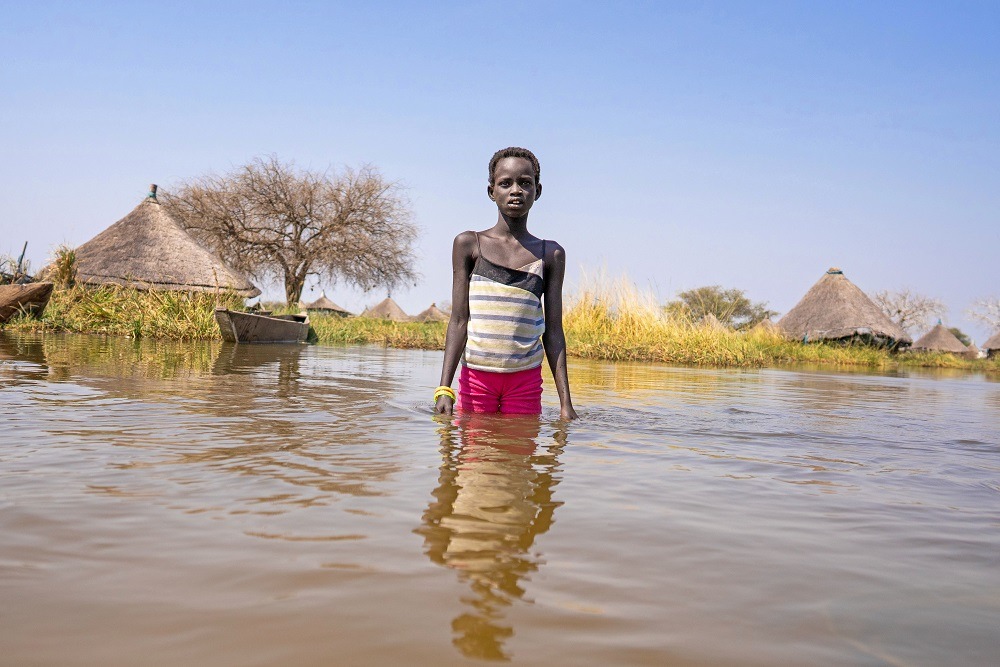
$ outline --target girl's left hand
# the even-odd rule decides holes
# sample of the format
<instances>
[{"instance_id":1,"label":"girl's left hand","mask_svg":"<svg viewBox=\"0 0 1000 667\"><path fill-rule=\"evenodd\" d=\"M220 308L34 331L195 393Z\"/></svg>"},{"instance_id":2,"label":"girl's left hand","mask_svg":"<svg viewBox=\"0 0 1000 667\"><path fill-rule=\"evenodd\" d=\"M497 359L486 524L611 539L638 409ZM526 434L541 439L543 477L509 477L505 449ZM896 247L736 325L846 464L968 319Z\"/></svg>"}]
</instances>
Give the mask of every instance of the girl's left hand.
<instances>
[{"instance_id":1,"label":"girl's left hand","mask_svg":"<svg viewBox=\"0 0 1000 667\"><path fill-rule=\"evenodd\" d=\"M569 421L578 418L578 414L572 406L561 407L560 418L565 421Z\"/></svg>"}]
</instances>

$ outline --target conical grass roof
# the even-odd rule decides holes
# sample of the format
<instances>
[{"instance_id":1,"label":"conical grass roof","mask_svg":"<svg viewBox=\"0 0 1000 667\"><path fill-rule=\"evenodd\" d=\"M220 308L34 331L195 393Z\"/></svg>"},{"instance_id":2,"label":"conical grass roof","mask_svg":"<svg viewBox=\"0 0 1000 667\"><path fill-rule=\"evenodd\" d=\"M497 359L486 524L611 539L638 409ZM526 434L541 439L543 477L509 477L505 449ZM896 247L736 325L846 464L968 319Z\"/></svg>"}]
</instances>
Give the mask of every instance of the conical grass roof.
<instances>
[{"instance_id":1,"label":"conical grass roof","mask_svg":"<svg viewBox=\"0 0 1000 667\"><path fill-rule=\"evenodd\" d=\"M706 329L720 331L728 329L713 313L708 313L698 321L698 326Z\"/></svg>"},{"instance_id":2,"label":"conical grass roof","mask_svg":"<svg viewBox=\"0 0 1000 667\"><path fill-rule=\"evenodd\" d=\"M258 296L261 292L238 271L228 266L218 257L197 243L167 212L156 199L154 185L149 196L124 217L76 249L77 283L126 285L142 289L190 291L231 291L246 297Z\"/></svg>"},{"instance_id":3,"label":"conical grass roof","mask_svg":"<svg viewBox=\"0 0 1000 667\"><path fill-rule=\"evenodd\" d=\"M398 322L405 321L410 321L411 318L389 297L388 297L375 306L366 310L362 313L362 317L381 319L387 319Z\"/></svg>"},{"instance_id":4,"label":"conical grass roof","mask_svg":"<svg viewBox=\"0 0 1000 667\"><path fill-rule=\"evenodd\" d=\"M982 349L988 352L991 350L1000 350L1000 330L992 336L983 344Z\"/></svg>"},{"instance_id":5,"label":"conical grass roof","mask_svg":"<svg viewBox=\"0 0 1000 667\"><path fill-rule=\"evenodd\" d=\"M968 349L958 338L940 322L923 336L913 343L911 350L948 352L955 353L965 353Z\"/></svg>"},{"instance_id":6,"label":"conical grass roof","mask_svg":"<svg viewBox=\"0 0 1000 667\"><path fill-rule=\"evenodd\" d=\"M430 304L432 305L414 317L414 321L423 322L445 322L449 320L450 316L438 308L435 303Z\"/></svg>"},{"instance_id":7,"label":"conical grass roof","mask_svg":"<svg viewBox=\"0 0 1000 667\"><path fill-rule=\"evenodd\" d=\"M809 341L846 339L856 336L871 338L889 345L909 344L912 340L900 326L890 320L867 295L845 277L840 269L830 268L806 294L777 324L788 337Z\"/></svg>"},{"instance_id":8,"label":"conical grass roof","mask_svg":"<svg viewBox=\"0 0 1000 667\"><path fill-rule=\"evenodd\" d=\"M347 310L341 307L327 297L323 291L320 298L305 306L306 310L331 312L345 314L351 314Z\"/></svg>"},{"instance_id":9,"label":"conical grass roof","mask_svg":"<svg viewBox=\"0 0 1000 667\"><path fill-rule=\"evenodd\" d=\"M965 358L972 360L979 358L980 354L980 350L974 343L970 343L963 354Z\"/></svg>"},{"instance_id":10,"label":"conical grass roof","mask_svg":"<svg viewBox=\"0 0 1000 667\"><path fill-rule=\"evenodd\" d=\"M781 332L780 328L770 319L764 319L753 326L750 331L755 333L762 332L762 333L777 334Z\"/></svg>"}]
</instances>

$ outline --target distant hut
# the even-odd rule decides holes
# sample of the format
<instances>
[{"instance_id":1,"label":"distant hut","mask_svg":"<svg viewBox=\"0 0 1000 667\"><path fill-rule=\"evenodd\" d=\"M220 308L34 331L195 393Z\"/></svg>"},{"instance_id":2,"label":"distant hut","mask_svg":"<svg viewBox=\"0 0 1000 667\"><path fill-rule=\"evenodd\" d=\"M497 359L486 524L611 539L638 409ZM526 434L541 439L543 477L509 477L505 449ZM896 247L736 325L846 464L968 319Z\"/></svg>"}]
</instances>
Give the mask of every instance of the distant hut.
<instances>
[{"instance_id":1,"label":"distant hut","mask_svg":"<svg viewBox=\"0 0 1000 667\"><path fill-rule=\"evenodd\" d=\"M750 330L751 333L764 333L773 335L781 333L781 329L770 319L764 319L753 326Z\"/></svg>"},{"instance_id":2,"label":"distant hut","mask_svg":"<svg viewBox=\"0 0 1000 667\"><path fill-rule=\"evenodd\" d=\"M997 356L1000 356L1000 331L999 331L988 339L981 348L986 351L987 358L991 359Z\"/></svg>"},{"instance_id":3,"label":"distant hut","mask_svg":"<svg viewBox=\"0 0 1000 667\"><path fill-rule=\"evenodd\" d=\"M414 317L413 320L419 322L447 322L450 318L449 314L445 313L436 306L436 303L432 303L431 306Z\"/></svg>"},{"instance_id":4,"label":"distant hut","mask_svg":"<svg viewBox=\"0 0 1000 667\"><path fill-rule=\"evenodd\" d=\"M938 324L934 326L931 330L914 342L910 349L913 351L925 351L946 352L959 354L963 354L967 352L967 347L950 331L939 320Z\"/></svg>"},{"instance_id":5,"label":"distant hut","mask_svg":"<svg viewBox=\"0 0 1000 667\"><path fill-rule=\"evenodd\" d=\"M699 320L699 327L715 331L721 331L729 329L712 313L708 313Z\"/></svg>"},{"instance_id":6,"label":"distant hut","mask_svg":"<svg viewBox=\"0 0 1000 667\"><path fill-rule=\"evenodd\" d=\"M805 341L844 341L855 340L892 348L909 345L912 340L901 327L890 320L867 295L847 279L839 269L831 268L777 324L788 337Z\"/></svg>"},{"instance_id":7,"label":"distant hut","mask_svg":"<svg viewBox=\"0 0 1000 667\"><path fill-rule=\"evenodd\" d=\"M306 305L305 310L313 312L322 313L344 317L351 315L351 313L330 300L323 291L320 298Z\"/></svg>"},{"instance_id":8,"label":"distant hut","mask_svg":"<svg viewBox=\"0 0 1000 667\"><path fill-rule=\"evenodd\" d=\"M981 352L979 348L978 348L973 341L969 346L967 346L966 350L963 354L964 358L972 360L977 359L981 356Z\"/></svg>"},{"instance_id":9,"label":"distant hut","mask_svg":"<svg viewBox=\"0 0 1000 667\"><path fill-rule=\"evenodd\" d=\"M376 319L386 319L398 322L409 321L412 319L389 297L388 297L375 306L364 311L361 316Z\"/></svg>"},{"instance_id":10,"label":"distant hut","mask_svg":"<svg viewBox=\"0 0 1000 667\"><path fill-rule=\"evenodd\" d=\"M156 199L156 184L150 186L149 195L127 215L76 249L76 279L78 283L94 285L117 284L142 289L188 291L231 291L248 298L259 295L260 291L238 271L228 266L218 257L200 245L169 214Z\"/></svg>"}]
</instances>

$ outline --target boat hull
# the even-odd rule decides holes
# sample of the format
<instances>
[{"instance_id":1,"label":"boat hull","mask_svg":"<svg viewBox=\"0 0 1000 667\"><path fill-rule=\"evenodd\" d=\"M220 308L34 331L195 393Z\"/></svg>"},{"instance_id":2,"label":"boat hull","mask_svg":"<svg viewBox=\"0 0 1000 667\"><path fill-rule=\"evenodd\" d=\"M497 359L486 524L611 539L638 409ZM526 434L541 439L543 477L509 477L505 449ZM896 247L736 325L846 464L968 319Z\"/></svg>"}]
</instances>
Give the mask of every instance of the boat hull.
<instances>
[{"instance_id":1,"label":"boat hull","mask_svg":"<svg viewBox=\"0 0 1000 667\"><path fill-rule=\"evenodd\" d=\"M37 317L41 315L47 305L53 289L53 282L38 282L34 283L7 285L0 285L0 324L5 323L21 312L27 312Z\"/></svg>"},{"instance_id":2,"label":"boat hull","mask_svg":"<svg viewBox=\"0 0 1000 667\"><path fill-rule=\"evenodd\" d=\"M307 340L310 324L306 315L286 315L276 316L234 311L226 309L217 309L214 314L224 341L236 343L301 343Z\"/></svg>"}]
</instances>

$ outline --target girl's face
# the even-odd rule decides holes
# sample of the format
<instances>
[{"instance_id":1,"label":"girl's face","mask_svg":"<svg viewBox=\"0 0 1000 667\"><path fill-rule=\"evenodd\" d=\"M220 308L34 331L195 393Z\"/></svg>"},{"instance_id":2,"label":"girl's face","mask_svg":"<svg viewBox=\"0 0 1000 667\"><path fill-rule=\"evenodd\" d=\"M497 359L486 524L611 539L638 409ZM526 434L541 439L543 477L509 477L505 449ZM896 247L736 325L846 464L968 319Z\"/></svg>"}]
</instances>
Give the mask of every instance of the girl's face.
<instances>
[{"instance_id":1,"label":"girl's face","mask_svg":"<svg viewBox=\"0 0 1000 667\"><path fill-rule=\"evenodd\" d=\"M488 188L488 195L495 201L501 214L506 217L515 218L526 216L541 192L541 184L536 184L534 169L531 162L527 158L513 157L500 159L496 165L493 182Z\"/></svg>"}]
</instances>

